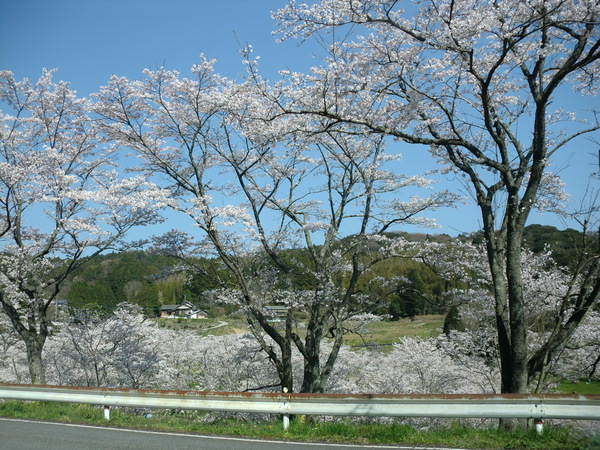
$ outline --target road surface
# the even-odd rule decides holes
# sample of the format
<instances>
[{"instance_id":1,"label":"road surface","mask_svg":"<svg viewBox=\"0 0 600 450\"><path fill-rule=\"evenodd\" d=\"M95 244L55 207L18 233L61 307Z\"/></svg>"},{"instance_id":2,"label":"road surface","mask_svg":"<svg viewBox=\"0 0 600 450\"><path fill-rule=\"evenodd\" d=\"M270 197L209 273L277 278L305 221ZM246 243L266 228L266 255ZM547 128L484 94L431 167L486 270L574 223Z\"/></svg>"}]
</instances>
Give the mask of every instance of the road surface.
<instances>
[{"instance_id":1,"label":"road surface","mask_svg":"<svg viewBox=\"0 0 600 450\"><path fill-rule=\"evenodd\" d=\"M339 450L362 449L409 449L414 447L334 445L323 444L295 443L252 439L234 438L140 431L81 425L63 424L15 419L0 418L0 450L70 450L107 449L180 450L203 449L226 450L273 450L277 449L296 450ZM425 450L422 446L418 450Z\"/></svg>"}]
</instances>

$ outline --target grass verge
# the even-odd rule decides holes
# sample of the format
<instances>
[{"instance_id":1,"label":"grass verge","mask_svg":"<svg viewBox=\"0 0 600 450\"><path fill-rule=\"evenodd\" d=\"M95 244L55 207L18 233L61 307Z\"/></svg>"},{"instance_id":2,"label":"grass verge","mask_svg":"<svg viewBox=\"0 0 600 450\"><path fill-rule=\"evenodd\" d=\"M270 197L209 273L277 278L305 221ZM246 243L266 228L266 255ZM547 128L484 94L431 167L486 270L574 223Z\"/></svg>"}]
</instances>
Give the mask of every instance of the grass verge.
<instances>
[{"instance_id":1,"label":"grass verge","mask_svg":"<svg viewBox=\"0 0 600 450\"><path fill-rule=\"evenodd\" d=\"M562 381L559 385L557 389L558 392L567 393L586 395L593 394L600 394L600 379L596 378L592 379L583 378L576 381Z\"/></svg>"},{"instance_id":2,"label":"grass verge","mask_svg":"<svg viewBox=\"0 0 600 450\"><path fill-rule=\"evenodd\" d=\"M568 428L545 426L543 434L539 435L533 430L504 431L493 428L468 428L455 424L447 428L423 431L407 425L371 423L357 423L348 421L320 422L293 420L288 431L284 432L280 420L257 422L249 420L227 418L215 419L213 415L197 412L182 414L162 410L150 417L127 409L114 409L109 422L104 419L102 408L94 406L51 402L12 401L0 401L0 417L22 418L26 419L161 431L214 435L234 436L280 440L362 444L429 446L489 449L595 449L600 443L600 437L592 438L578 435Z\"/></svg>"}]
</instances>

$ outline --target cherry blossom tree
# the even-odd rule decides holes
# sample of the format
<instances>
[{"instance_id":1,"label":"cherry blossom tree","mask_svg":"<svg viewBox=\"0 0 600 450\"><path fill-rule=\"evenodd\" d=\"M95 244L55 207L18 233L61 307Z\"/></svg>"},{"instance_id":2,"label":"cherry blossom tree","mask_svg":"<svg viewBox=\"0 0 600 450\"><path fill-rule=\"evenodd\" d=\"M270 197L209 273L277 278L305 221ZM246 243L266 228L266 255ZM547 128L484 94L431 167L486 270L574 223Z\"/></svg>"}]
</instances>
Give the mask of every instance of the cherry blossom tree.
<instances>
[{"instance_id":1,"label":"cherry blossom tree","mask_svg":"<svg viewBox=\"0 0 600 450\"><path fill-rule=\"evenodd\" d=\"M133 305L121 305L113 314L81 313L73 321L59 325L44 348L47 377L50 383L61 385L107 386L228 391L253 391L257 387L277 384L279 374L251 333L217 336L199 336L196 332L162 327L147 319ZM489 294L462 305L462 313L469 323L469 330L427 339L404 338L386 348L340 346L336 364L324 388L328 393L487 393L500 391L499 355L495 335L488 323L494 314L482 315L494 301ZM598 313L587 316L559 357L553 360L547 372L553 377L576 379L592 375L597 365L598 333ZM14 352L25 345L17 339L0 353L0 381L17 382L28 369L23 353ZM297 349L292 354L293 371L302 378L304 358ZM479 322L469 317L469 310L476 302L484 305L475 315ZM331 339L324 343L324 355L334 344ZM534 343L538 332L534 325L530 331Z\"/></svg>"},{"instance_id":2,"label":"cherry blossom tree","mask_svg":"<svg viewBox=\"0 0 600 450\"><path fill-rule=\"evenodd\" d=\"M553 373L563 378L576 381L581 378L588 378L588 380L598 376L598 368L600 364L600 315L596 310L587 316L585 320L577 329L562 351L565 353L560 358L551 368Z\"/></svg>"},{"instance_id":3,"label":"cherry blossom tree","mask_svg":"<svg viewBox=\"0 0 600 450\"><path fill-rule=\"evenodd\" d=\"M600 332L595 311L598 300L586 306L590 290L597 282L598 261L596 248L588 248L590 239L594 240L598 237L580 233L579 241L572 244L580 249L580 255L572 267L560 267L553 259L550 251L535 253L527 249L522 249L524 309L527 317L528 359L528 382L531 389L543 391L565 373L564 367L571 363L573 372L583 377L587 367L588 374L595 371L594 355L597 351L599 341L595 338ZM429 242L421 245L417 258L424 262L443 278L454 281L459 280L458 288L450 292L454 303L460 305L461 316L467 328L466 333L454 333L450 340L461 348L456 353L458 358L478 351L487 354L486 360L491 368L495 367L499 349L498 340L490 326L494 321L492 277L489 270L482 262L486 259L484 249L466 242L456 242L451 249L443 249L444 244Z\"/></svg>"},{"instance_id":4,"label":"cherry blossom tree","mask_svg":"<svg viewBox=\"0 0 600 450\"><path fill-rule=\"evenodd\" d=\"M543 357L528 360L527 316L522 255L523 230L533 208L556 211L564 197L558 175L549 171L554 156L577 137L599 129L594 115L581 110L577 119L569 109L578 105L570 100L563 111L557 103L570 87L582 95L593 95L596 89L600 46L598 39L599 3L564 0L503 1L471 0L426 0L403 10L403 3L393 0L322 0L309 5L292 1L275 13L280 38L318 39L328 53L323 66L313 68L308 75L288 73L288 82L266 89L259 79L256 88L279 107L271 119L288 115L313 116L312 128L315 132L352 124L408 143L429 146L432 155L451 171L461 175L480 211L495 302L494 308L502 374L502 392L524 393L528 388L528 375ZM595 302L600 291L597 274L593 268L575 303L580 315L573 315L569 326L549 339L559 348Z\"/></svg>"},{"instance_id":5,"label":"cherry blossom tree","mask_svg":"<svg viewBox=\"0 0 600 450\"><path fill-rule=\"evenodd\" d=\"M186 332L161 330L161 350L166 364L172 375L168 376L162 376L162 385L180 389L210 390L215 391L243 392L254 391L258 387L273 385L277 384L278 375L273 365L268 363L268 357L262 350L259 344L251 333L236 334L220 336L207 336L201 337L193 332Z\"/></svg>"},{"instance_id":6,"label":"cherry blossom tree","mask_svg":"<svg viewBox=\"0 0 600 450\"><path fill-rule=\"evenodd\" d=\"M196 331L159 326L155 321L144 317L139 306L121 303L113 312L80 309L66 322L59 324L43 350L48 382L59 385L123 387L132 388L201 390L238 392L254 390L258 386L275 384L278 377L276 372L254 337L249 333L218 336L200 336ZM8 348L0 354L0 381L13 382L26 368L25 358L15 358ZM301 363L295 354L295 365L301 368Z\"/></svg>"},{"instance_id":7,"label":"cherry blossom tree","mask_svg":"<svg viewBox=\"0 0 600 450\"><path fill-rule=\"evenodd\" d=\"M161 198L161 192L150 185L141 177L122 178L116 170L114 148L102 142L87 112L88 100L78 98L65 82L53 82L54 71L45 71L37 82L17 81L9 71L1 71L0 76L0 100L6 109L0 120L0 305L26 346L31 383L45 383L42 350L51 328L47 308L59 294L66 278L87 259L109 248L119 248L124 242L125 234L135 226L147 224L156 220L155 209Z\"/></svg>"},{"instance_id":8,"label":"cherry blossom tree","mask_svg":"<svg viewBox=\"0 0 600 450\"><path fill-rule=\"evenodd\" d=\"M26 382L28 374L25 345L20 337L13 328L8 318L5 314L0 314L0 381L10 383L22 383Z\"/></svg>"},{"instance_id":9,"label":"cherry blossom tree","mask_svg":"<svg viewBox=\"0 0 600 450\"><path fill-rule=\"evenodd\" d=\"M203 60L192 69L193 78L182 78L178 72L163 69L146 71L144 80L132 81L114 76L96 96L95 111L102 121L104 133L111 139L139 155L143 172L161 177L171 187L172 209L186 214L203 233L194 241L176 230L160 241L181 257L193 255L218 258L233 276L230 280L220 279L219 299L240 305L247 316L252 332L278 374L280 388L294 389L293 352L298 350L304 361L301 392L319 392L324 389L347 330L346 321L365 310L357 288L359 277L382 257L373 241L379 234L399 223L430 224L420 214L450 203L455 197L445 192L434 192L426 198L415 197L416 189L431 189L431 183L422 175L402 175L395 167L400 157L387 151L384 139L375 135L332 132L316 135L301 133L295 118L271 124L255 119L268 117L273 105L254 93L253 87L244 83L237 85L214 74L213 61ZM284 320L280 322L270 315L268 305L285 309ZM299 331L296 312L307 313L305 330ZM327 338L335 342L323 356L323 341ZM290 253L289 249L300 249L304 252Z\"/></svg>"},{"instance_id":10,"label":"cherry blossom tree","mask_svg":"<svg viewBox=\"0 0 600 450\"><path fill-rule=\"evenodd\" d=\"M138 388L151 386L156 376L162 369L163 356L159 350L159 346L156 323L152 323L143 316L141 309L135 305L121 304L109 314L96 310L79 309L64 323L60 324L60 332L49 341L46 352L46 360L49 367L49 379L60 385L70 385L100 387L105 386Z\"/></svg>"},{"instance_id":11,"label":"cherry blossom tree","mask_svg":"<svg viewBox=\"0 0 600 450\"><path fill-rule=\"evenodd\" d=\"M342 347L339 363L336 367L327 387L329 392L341 393L392 394L455 393L482 393L495 392L499 386L498 368L490 367L479 354L466 355L460 345L447 340L445 336L437 338L422 339L405 337L385 349L379 348L351 348L347 346Z\"/></svg>"}]
</instances>

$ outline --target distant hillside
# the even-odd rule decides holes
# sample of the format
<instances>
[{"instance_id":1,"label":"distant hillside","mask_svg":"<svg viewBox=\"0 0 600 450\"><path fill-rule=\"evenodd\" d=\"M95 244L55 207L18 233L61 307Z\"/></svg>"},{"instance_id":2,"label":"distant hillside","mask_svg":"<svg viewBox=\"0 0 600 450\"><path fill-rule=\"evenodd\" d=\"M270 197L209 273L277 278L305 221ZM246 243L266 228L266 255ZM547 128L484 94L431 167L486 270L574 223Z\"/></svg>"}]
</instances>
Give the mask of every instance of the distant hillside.
<instances>
[{"instance_id":1,"label":"distant hillside","mask_svg":"<svg viewBox=\"0 0 600 450\"><path fill-rule=\"evenodd\" d=\"M177 279L178 271L178 262L171 258L142 251L131 251L101 255L88 262L73 274L64 293L72 306L95 305L111 307L125 301L139 304L147 308L159 307L163 299L166 303L178 301L178 283L174 281L168 281L172 278Z\"/></svg>"},{"instance_id":2,"label":"distant hillside","mask_svg":"<svg viewBox=\"0 0 600 450\"><path fill-rule=\"evenodd\" d=\"M570 267L574 265L579 254L580 254L583 241L583 234L579 231L573 229L559 230L553 226L537 225L531 225L525 228L524 239L525 243L533 252L538 253L543 251L547 247L551 250L555 261L560 265ZM597 233L593 236L587 238L591 240L594 247L592 251L598 252L598 236Z\"/></svg>"},{"instance_id":3,"label":"distant hillside","mask_svg":"<svg viewBox=\"0 0 600 450\"><path fill-rule=\"evenodd\" d=\"M203 291L219 287L209 276L187 270L180 262L172 258L143 251L133 251L102 255L89 262L74 274L65 286L63 297L69 300L70 306L94 305L111 308L124 301L140 304L149 314L155 314L162 304L177 304L188 300L208 309L208 305L202 305ZM374 271L365 277L359 289L373 299L373 312L389 314L396 318L425 314L439 314L445 312L443 306L435 301L448 287L428 269L415 261L394 259L378 264ZM559 230L552 226L532 225L525 229L525 244L535 252L540 252L547 248L551 248L557 263L567 266L574 264L582 237L581 233L573 229ZM369 283L369 279L377 276L386 278L401 275L410 280L410 289L405 286L402 292L390 294ZM482 235L478 233L453 238L445 234L397 233L407 239L416 242L431 240L450 242L455 239L482 242ZM299 288L310 289L311 277L298 272L292 277ZM302 249L286 251L285 258L308 261ZM206 260L204 264L213 266L213 272L218 264ZM228 276L221 272L218 277L224 280Z\"/></svg>"}]
</instances>

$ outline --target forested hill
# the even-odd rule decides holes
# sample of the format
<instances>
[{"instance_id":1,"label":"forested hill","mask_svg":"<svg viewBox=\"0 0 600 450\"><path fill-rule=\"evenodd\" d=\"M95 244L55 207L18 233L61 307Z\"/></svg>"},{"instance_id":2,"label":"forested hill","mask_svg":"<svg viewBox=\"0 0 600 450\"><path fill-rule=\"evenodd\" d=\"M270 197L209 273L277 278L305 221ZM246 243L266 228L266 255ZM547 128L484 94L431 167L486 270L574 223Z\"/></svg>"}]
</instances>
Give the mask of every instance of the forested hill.
<instances>
[{"instance_id":1,"label":"forested hill","mask_svg":"<svg viewBox=\"0 0 600 450\"><path fill-rule=\"evenodd\" d=\"M103 254L88 262L69 279L62 292L62 297L68 300L71 306L97 305L111 308L124 301L139 304L150 314L156 314L162 304L178 304L184 301L190 301L208 310L210 305L203 304L203 291L217 287L208 277L186 270L179 261L172 258L143 251ZM393 317L403 317L421 314L440 313L433 304L425 300L440 294L443 289L443 282L435 277L429 269L416 262L404 260L391 260L378 265L372 275L386 277L402 275L411 281L414 293L406 292L385 300L386 306L374 312L389 314ZM577 243L581 236L579 232L571 229L561 230L551 226L532 225L525 228L525 244L535 252L540 252L547 248L551 249L558 264L571 265L576 255ZM470 240L476 243L482 241L482 236L477 233L468 236L462 235L454 238L447 235L414 234L402 233L403 237L413 241L433 240L450 242L454 239ZM368 295L377 297L377 291L370 290Z\"/></svg>"},{"instance_id":2,"label":"forested hill","mask_svg":"<svg viewBox=\"0 0 600 450\"><path fill-rule=\"evenodd\" d=\"M166 303L175 302L181 294L177 291L180 283L173 282L183 276L178 267L179 263L172 258L143 251L131 251L101 255L87 262L71 276L63 294L72 306L97 305L112 307L125 301L139 304L144 307L151 308ZM162 293L162 298L158 294L158 287Z\"/></svg>"},{"instance_id":3,"label":"forested hill","mask_svg":"<svg viewBox=\"0 0 600 450\"><path fill-rule=\"evenodd\" d=\"M535 225L526 226L524 235L525 245L529 247L533 252L538 253L544 250L547 245L552 252L553 258L560 266L572 266L577 258L578 250L581 245L582 233L573 229L559 230L553 226ZM596 245L598 245L598 240L596 235Z\"/></svg>"}]
</instances>

